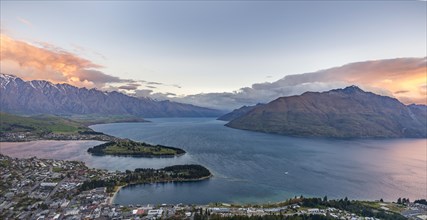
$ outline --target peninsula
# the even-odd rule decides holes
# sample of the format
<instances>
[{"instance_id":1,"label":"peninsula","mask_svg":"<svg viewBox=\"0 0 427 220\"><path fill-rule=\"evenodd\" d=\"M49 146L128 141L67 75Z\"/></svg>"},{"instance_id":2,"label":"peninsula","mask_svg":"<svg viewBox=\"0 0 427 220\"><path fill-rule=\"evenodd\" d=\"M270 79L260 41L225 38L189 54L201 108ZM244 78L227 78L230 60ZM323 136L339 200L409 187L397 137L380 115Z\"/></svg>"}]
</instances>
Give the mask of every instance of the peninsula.
<instances>
[{"instance_id":1,"label":"peninsula","mask_svg":"<svg viewBox=\"0 0 427 220\"><path fill-rule=\"evenodd\" d=\"M135 204L129 205L114 204L114 194L122 187L131 184L138 184L168 182L201 181L212 176L209 170L199 165L177 165L160 169L137 169L133 171L128 170L124 172L109 172L105 170L88 168L83 162L33 158L22 159L14 158L0 154L0 176L4 177L0 183L0 215L0 219L31 219L35 216L43 216L48 219L90 218L117 219L155 218L162 219L188 219L188 215L194 219L256 219L323 220L346 219L383 219L387 220L420 219L427 214L427 206L424 198L411 202L406 198L399 198L397 202L375 201L360 201L344 199L313 198L295 197L279 203L257 204L228 204L224 203L198 204L139 205Z\"/></svg>"},{"instance_id":2,"label":"peninsula","mask_svg":"<svg viewBox=\"0 0 427 220\"><path fill-rule=\"evenodd\" d=\"M108 155L122 156L143 157L169 157L178 156L182 155L186 153L184 150L177 148L160 145L152 145L142 142L137 142L129 140L115 140L117 141L112 141L89 148L87 151L93 155L101 156Z\"/></svg>"},{"instance_id":3,"label":"peninsula","mask_svg":"<svg viewBox=\"0 0 427 220\"><path fill-rule=\"evenodd\" d=\"M72 120L68 118L50 115L21 116L0 112L0 142L17 142L41 140L97 140L107 142L88 149L87 151L93 155L101 156L106 155L142 157L169 157L180 156L186 153L184 150L178 148L159 145L152 145L145 143L136 142L128 139L124 139L105 134L101 132L97 132L88 127L91 121L95 121L100 122L105 121L108 117L99 118L98 116L94 117L79 118L78 120ZM128 119L124 117L120 118L112 117L108 119L111 122L117 119L122 120Z\"/></svg>"}]
</instances>

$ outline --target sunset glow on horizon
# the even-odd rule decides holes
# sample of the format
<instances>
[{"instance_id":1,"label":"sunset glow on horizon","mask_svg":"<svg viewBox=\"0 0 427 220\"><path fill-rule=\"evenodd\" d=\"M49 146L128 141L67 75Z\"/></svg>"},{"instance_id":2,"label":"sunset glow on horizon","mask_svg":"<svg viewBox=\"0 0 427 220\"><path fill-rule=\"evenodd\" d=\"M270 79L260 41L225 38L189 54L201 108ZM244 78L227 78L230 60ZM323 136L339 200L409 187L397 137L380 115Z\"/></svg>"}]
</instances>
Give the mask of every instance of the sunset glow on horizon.
<instances>
[{"instance_id":1,"label":"sunset glow on horizon","mask_svg":"<svg viewBox=\"0 0 427 220\"><path fill-rule=\"evenodd\" d=\"M108 91L118 91L137 96L146 96L158 99L167 99L206 106L209 99L222 98L231 103L237 100L245 100L235 105L269 101L271 97L298 94L304 91L319 91L354 84L371 91L395 97L406 104L427 104L426 29L426 16L427 2L173 2L104 2L100 4L93 2L2 2L1 7L1 72L18 76L26 80L48 80L55 83L67 83L78 87L95 88ZM297 77L297 81L288 80Z\"/></svg>"}]
</instances>

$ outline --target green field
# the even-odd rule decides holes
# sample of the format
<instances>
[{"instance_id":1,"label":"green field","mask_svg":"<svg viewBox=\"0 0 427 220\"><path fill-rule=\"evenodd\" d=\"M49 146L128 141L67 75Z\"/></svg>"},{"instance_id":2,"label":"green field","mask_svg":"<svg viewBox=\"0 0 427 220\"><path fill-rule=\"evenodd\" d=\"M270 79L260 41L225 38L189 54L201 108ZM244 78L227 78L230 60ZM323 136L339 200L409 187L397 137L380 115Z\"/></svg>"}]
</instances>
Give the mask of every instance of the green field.
<instances>
[{"instance_id":1,"label":"green field","mask_svg":"<svg viewBox=\"0 0 427 220\"><path fill-rule=\"evenodd\" d=\"M31 116L27 117L14 115L6 113L0 112L0 132L5 133L29 132L36 134L49 133L75 133L89 131L93 131L82 123L67 119L61 118L56 116L48 115L43 115Z\"/></svg>"},{"instance_id":2,"label":"green field","mask_svg":"<svg viewBox=\"0 0 427 220\"><path fill-rule=\"evenodd\" d=\"M129 156L139 156L143 157L158 156L173 156L180 155L186 152L181 149L172 147L170 147L159 145L152 145L144 143L136 142L129 140L124 140L120 141L113 141L102 144L88 149L88 152L97 155L106 155Z\"/></svg>"}]
</instances>

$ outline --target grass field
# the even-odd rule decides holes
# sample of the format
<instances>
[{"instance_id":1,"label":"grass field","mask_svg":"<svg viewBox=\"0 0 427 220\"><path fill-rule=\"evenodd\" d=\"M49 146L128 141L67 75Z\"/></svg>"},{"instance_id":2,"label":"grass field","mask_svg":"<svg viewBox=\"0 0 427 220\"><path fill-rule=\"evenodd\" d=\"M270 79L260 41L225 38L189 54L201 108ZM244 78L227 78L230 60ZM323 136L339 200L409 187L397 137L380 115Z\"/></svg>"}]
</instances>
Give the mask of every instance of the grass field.
<instances>
[{"instance_id":1,"label":"grass field","mask_svg":"<svg viewBox=\"0 0 427 220\"><path fill-rule=\"evenodd\" d=\"M148 122L141 117L129 115L104 115L90 114L88 115L79 115L63 116L66 118L83 124L89 126L89 125L98 124L114 123L131 122Z\"/></svg>"}]
</instances>

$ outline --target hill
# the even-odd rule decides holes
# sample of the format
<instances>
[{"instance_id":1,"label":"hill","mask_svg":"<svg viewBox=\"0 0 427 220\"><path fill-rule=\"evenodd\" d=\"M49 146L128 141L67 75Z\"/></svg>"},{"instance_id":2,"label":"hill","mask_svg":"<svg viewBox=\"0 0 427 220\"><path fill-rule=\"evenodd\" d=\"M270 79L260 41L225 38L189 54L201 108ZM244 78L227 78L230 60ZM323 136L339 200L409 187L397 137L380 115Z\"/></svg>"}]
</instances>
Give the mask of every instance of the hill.
<instances>
[{"instance_id":1,"label":"hill","mask_svg":"<svg viewBox=\"0 0 427 220\"><path fill-rule=\"evenodd\" d=\"M68 84L54 84L50 82L42 80L25 81L15 76L3 74L0 74L0 111L16 114L44 114L67 115L85 115L89 114L106 115L130 115L146 117L214 117L219 116L222 112L215 110L191 105L168 101L158 101L148 98L139 98L130 96L117 92L106 92L95 89L78 88Z\"/></svg>"},{"instance_id":2,"label":"hill","mask_svg":"<svg viewBox=\"0 0 427 220\"><path fill-rule=\"evenodd\" d=\"M426 106L418 105L414 105L406 106L394 98L378 95L370 92L366 92L355 86L351 86L343 89L338 89L320 93L316 92L307 92L298 96L282 97L262 106L258 106L245 114L229 122L226 126L234 128L256 131L297 136L322 137L347 138L376 138L423 137L427 137Z\"/></svg>"},{"instance_id":3,"label":"hill","mask_svg":"<svg viewBox=\"0 0 427 220\"><path fill-rule=\"evenodd\" d=\"M262 105L264 104L258 103L257 105L249 106L244 106L240 108L236 109L231 112L221 116L216 120L229 121L233 120L244 115L253 109L258 106Z\"/></svg>"},{"instance_id":4,"label":"hill","mask_svg":"<svg viewBox=\"0 0 427 220\"><path fill-rule=\"evenodd\" d=\"M0 142L30 141L37 140L92 140L109 141L117 140L119 139L99 132L96 132L91 129L84 123L64 118L51 115L20 116L1 112L0 113Z\"/></svg>"},{"instance_id":5,"label":"hill","mask_svg":"<svg viewBox=\"0 0 427 220\"><path fill-rule=\"evenodd\" d=\"M87 132L92 130L84 125L78 122L54 116L48 115L39 115L30 117L26 117L14 115L6 113L0 112L0 132L5 133L7 132L12 133L17 132L21 132L46 133L70 133Z\"/></svg>"}]
</instances>

